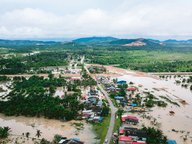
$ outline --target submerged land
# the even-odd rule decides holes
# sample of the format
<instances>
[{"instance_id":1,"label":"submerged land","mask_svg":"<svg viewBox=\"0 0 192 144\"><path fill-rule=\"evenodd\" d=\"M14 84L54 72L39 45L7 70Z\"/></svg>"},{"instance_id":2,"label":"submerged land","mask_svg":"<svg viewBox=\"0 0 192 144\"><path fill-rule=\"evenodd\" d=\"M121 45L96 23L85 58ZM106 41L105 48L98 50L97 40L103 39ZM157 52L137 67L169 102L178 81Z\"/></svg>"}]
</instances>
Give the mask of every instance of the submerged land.
<instances>
[{"instance_id":1,"label":"submerged land","mask_svg":"<svg viewBox=\"0 0 192 144\"><path fill-rule=\"evenodd\" d=\"M39 143L43 144L56 143L85 143L89 144L100 143L119 143L142 144L165 144L171 141L180 144L190 144L192 140L191 120L192 116L192 44L191 40L185 41L179 41L173 40L161 41L149 39L119 39L111 37L92 37L88 38L81 38L68 42L20 41L0 40L0 143Z\"/></svg>"}]
</instances>

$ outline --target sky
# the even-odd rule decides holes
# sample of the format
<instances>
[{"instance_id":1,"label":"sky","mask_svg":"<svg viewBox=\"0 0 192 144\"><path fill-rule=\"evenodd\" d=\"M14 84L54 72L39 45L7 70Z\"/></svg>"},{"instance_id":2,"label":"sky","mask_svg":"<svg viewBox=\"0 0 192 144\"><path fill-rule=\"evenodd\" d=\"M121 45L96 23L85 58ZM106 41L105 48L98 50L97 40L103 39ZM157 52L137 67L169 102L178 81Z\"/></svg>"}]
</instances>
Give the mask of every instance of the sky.
<instances>
[{"instance_id":1,"label":"sky","mask_svg":"<svg viewBox=\"0 0 192 144\"><path fill-rule=\"evenodd\" d=\"M145 38L168 39L192 39L192 0L0 0L0 38L7 39L27 39L32 38L36 39L45 38L73 38L93 36L112 36L122 38L136 38L141 37Z\"/></svg>"}]
</instances>

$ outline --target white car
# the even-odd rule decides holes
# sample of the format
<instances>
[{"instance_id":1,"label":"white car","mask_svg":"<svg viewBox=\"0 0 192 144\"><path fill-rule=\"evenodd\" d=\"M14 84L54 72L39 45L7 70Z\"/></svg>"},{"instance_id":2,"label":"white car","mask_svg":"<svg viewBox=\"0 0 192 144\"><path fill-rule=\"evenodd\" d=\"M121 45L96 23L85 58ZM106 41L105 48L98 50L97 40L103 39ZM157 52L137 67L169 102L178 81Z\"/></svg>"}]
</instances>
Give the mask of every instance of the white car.
<instances>
[{"instance_id":1,"label":"white car","mask_svg":"<svg viewBox=\"0 0 192 144\"><path fill-rule=\"evenodd\" d=\"M108 143L108 139L105 139L105 143Z\"/></svg>"}]
</instances>

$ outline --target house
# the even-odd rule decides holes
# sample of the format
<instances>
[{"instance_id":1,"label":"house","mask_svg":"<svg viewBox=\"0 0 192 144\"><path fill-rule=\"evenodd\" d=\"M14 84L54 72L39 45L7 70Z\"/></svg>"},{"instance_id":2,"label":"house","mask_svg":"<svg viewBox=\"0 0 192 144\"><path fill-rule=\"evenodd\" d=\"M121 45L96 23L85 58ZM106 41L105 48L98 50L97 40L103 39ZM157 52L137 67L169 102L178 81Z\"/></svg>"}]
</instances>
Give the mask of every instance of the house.
<instances>
[{"instance_id":1,"label":"house","mask_svg":"<svg viewBox=\"0 0 192 144\"><path fill-rule=\"evenodd\" d=\"M133 107L137 107L137 104L133 103L130 105Z\"/></svg>"},{"instance_id":2,"label":"house","mask_svg":"<svg viewBox=\"0 0 192 144\"><path fill-rule=\"evenodd\" d=\"M136 91L138 89L134 87L129 87L131 88L127 88L127 91Z\"/></svg>"},{"instance_id":3,"label":"house","mask_svg":"<svg viewBox=\"0 0 192 144\"><path fill-rule=\"evenodd\" d=\"M137 142L132 142L132 144L146 144L146 142L142 141L135 141Z\"/></svg>"},{"instance_id":4,"label":"house","mask_svg":"<svg viewBox=\"0 0 192 144\"><path fill-rule=\"evenodd\" d=\"M100 99L97 104L98 107L102 107L103 103L102 99L101 101Z\"/></svg>"},{"instance_id":5,"label":"house","mask_svg":"<svg viewBox=\"0 0 192 144\"><path fill-rule=\"evenodd\" d=\"M175 140L167 140L167 144L177 144Z\"/></svg>"},{"instance_id":6,"label":"house","mask_svg":"<svg viewBox=\"0 0 192 144\"><path fill-rule=\"evenodd\" d=\"M124 135L127 136L131 137L133 140L133 141L137 141L138 142L139 141L143 141L144 143L147 139L147 135L145 131L140 130L136 128L126 127L124 127Z\"/></svg>"},{"instance_id":7,"label":"house","mask_svg":"<svg viewBox=\"0 0 192 144\"><path fill-rule=\"evenodd\" d=\"M119 129L119 135L124 135L125 132L124 129Z\"/></svg>"},{"instance_id":8,"label":"house","mask_svg":"<svg viewBox=\"0 0 192 144\"><path fill-rule=\"evenodd\" d=\"M115 96L114 99L116 100L120 100L120 101L125 99L123 98L125 97L119 96Z\"/></svg>"},{"instance_id":9,"label":"house","mask_svg":"<svg viewBox=\"0 0 192 144\"><path fill-rule=\"evenodd\" d=\"M98 96L98 91L96 90L90 89L90 91L88 93L89 96Z\"/></svg>"},{"instance_id":10,"label":"house","mask_svg":"<svg viewBox=\"0 0 192 144\"><path fill-rule=\"evenodd\" d=\"M122 136L124 135L120 136L119 135L118 142L120 144L132 144L132 138L128 136Z\"/></svg>"},{"instance_id":11,"label":"house","mask_svg":"<svg viewBox=\"0 0 192 144\"><path fill-rule=\"evenodd\" d=\"M123 85L128 83L124 80L119 80L121 81L117 81L118 86L119 85Z\"/></svg>"},{"instance_id":12,"label":"house","mask_svg":"<svg viewBox=\"0 0 192 144\"><path fill-rule=\"evenodd\" d=\"M136 125L139 121L139 119L138 118L133 116L124 115L121 117L121 121L124 123L127 123Z\"/></svg>"}]
</instances>

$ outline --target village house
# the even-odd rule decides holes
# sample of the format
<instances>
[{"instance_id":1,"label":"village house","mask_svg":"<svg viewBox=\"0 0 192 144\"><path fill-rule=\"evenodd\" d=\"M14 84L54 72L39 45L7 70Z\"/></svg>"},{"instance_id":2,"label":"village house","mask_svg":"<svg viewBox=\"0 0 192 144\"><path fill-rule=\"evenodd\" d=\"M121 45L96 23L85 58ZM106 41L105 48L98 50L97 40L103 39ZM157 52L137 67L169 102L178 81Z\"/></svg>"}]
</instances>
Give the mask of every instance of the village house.
<instances>
[{"instance_id":1,"label":"village house","mask_svg":"<svg viewBox=\"0 0 192 144\"><path fill-rule=\"evenodd\" d=\"M123 115L121 118L122 123L124 123L136 125L138 122L139 124L139 119L138 118L133 116Z\"/></svg>"},{"instance_id":2,"label":"village house","mask_svg":"<svg viewBox=\"0 0 192 144\"><path fill-rule=\"evenodd\" d=\"M128 83L124 80L119 80L121 81L117 81L117 85L123 85Z\"/></svg>"}]
</instances>

